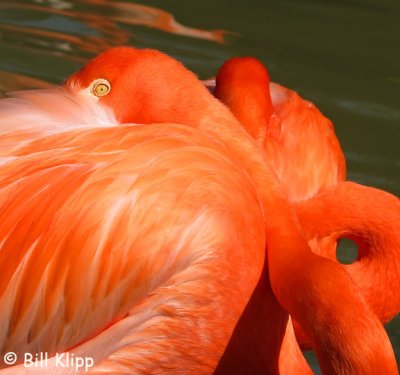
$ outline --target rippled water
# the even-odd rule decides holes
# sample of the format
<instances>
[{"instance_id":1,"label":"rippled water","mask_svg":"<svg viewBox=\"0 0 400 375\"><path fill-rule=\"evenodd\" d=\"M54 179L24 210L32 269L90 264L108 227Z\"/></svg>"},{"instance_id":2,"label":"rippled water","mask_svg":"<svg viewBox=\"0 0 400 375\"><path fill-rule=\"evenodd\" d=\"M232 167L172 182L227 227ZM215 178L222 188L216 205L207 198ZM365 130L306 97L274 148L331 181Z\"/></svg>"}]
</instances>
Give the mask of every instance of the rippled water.
<instances>
[{"instance_id":1,"label":"rippled water","mask_svg":"<svg viewBox=\"0 0 400 375\"><path fill-rule=\"evenodd\" d=\"M294 0L266 1L259 0L237 1L189 0L133 2L100 0L69 1L65 0L0 1L0 93L18 89L45 87L50 84L59 82L93 56L111 46L124 44L157 48L178 58L202 78L211 77L226 58L236 55L252 55L261 59L269 68L272 79L300 92L302 96L312 100L334 123L348 162L349 179L384 189L400 195L400 50L398 41L400 34L400 2L396 0L337 0L333 1L317 0L298 1ZM400 323L398 318L387 326L399 358L400 348Z\"/></svg>"}]
</instances>

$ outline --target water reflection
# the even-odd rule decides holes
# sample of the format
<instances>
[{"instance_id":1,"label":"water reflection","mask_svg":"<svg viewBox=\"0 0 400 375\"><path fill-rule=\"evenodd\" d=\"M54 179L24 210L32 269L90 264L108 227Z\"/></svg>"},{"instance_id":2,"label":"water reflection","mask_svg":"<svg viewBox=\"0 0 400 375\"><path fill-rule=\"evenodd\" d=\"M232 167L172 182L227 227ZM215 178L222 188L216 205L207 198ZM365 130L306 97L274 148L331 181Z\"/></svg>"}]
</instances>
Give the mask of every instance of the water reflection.
<instances>
[{"instance_id":1,"label":"water reflection","mask_svg":"<svg viewBox=\"0 0 400 375\"><path fill-rule=\"evenodd\" d=\"M52 85L47 82L34 78L21 74L4 71L0 69L0 97L6 96L6 92L20 90L22 87L26 89L48 88Z\"/></svg>"},{"instance_id":2,"label":"water reflection","mask_svg":"<svg viewBox=\"0 0 400 375\"><path fill-rule=\"evenodd\" d=\"M174 35L199 39L220 44L224 43L224 32L220 30L208 30L186 26L178 22L172 14L161 9L135 3L101 0L84 0L77 2L54 0L48 1L36 0L32 2L25 1L5 2L0 2L0 35L4 51L0 51L4 55L13 54L15 50L20 51L22 46L26 50L30 50L30 56L36 56L49 64L56 58L62 57L71 67L65 76L82 64L89 58L112 46L132 44L132 38L135 32L131 26L146 27ZM29 84L25 86L22 80L15 81L11 86L7 84L11 81L5 79L2 85L2 90L10 90L28 88ZM3 61L0 68L19 74L25 73L18 62L10 64ZM46 76L46 80L55 80L54 76ZM20 86L16 87L17 82Z\"/></svg>"},{"instance_id":3,"label":"water reflection","mask_svg":"<svg viewBox=\"0 0 400 375\"><path fill-rule=\"evenodd\" d=\"M220 43L224 43L224 32L220 30L205 30L186 26L176 21L172 14L157 8L134 3L102 0L83 0L76 4L65 1L46 1L36 0L35 4L23 2L15 2L11 4L0 4L4 11L9 12L9 21L3 19L1 27L3 31L8 31L14 34L20 33L38 38L37 43L43 43L47 40L63 42L53 46L64 51L73 49L72 45L83 51L97 54L110 46L128 44L131 34L123 29L123 25L140 25L158 29L168 33L207 40ZM12 16L25 14L30 16L21 21L15 21Z\"/></svg>"}]
</instances>

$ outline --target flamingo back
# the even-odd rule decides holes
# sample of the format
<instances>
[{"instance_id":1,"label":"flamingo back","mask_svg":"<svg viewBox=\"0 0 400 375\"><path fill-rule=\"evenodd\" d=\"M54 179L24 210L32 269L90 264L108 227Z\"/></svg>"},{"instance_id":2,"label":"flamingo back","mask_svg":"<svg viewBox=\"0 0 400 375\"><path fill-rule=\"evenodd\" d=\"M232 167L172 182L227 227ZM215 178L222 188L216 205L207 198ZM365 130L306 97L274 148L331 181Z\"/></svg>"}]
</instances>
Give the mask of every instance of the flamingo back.
<instances>
[{"instance_id":1,"label":"flamingo back","mask_svg":"<svg viewBox=\"0 0 400 375\"><path fill-rule=\"evenodd\" d=\"M47 352L51 355L69 350L76 354L94 356L97 364L108 358L114 358L104 365L110 372L115 361L133 371L123 360L128 356L137 367L149 365L149 357L167 366L172 355L184 357L187 361L175 362L181 366L190 360L183 355L186 346L194 345L199 357L197 361L189 361L208 371L215 365L260 275L263 264L265 244L262 211L250 178L223 147L191 128L172 124L75 129L41 137L15 148L12 159L4 163L0 171L0 247L0 266L3 271L0 278L0 343L3 353L14 350L17 354ZM210 345L216 355L210 357ZM189 337L198 334L198 340Z\"/></svg>"}]
</instances>

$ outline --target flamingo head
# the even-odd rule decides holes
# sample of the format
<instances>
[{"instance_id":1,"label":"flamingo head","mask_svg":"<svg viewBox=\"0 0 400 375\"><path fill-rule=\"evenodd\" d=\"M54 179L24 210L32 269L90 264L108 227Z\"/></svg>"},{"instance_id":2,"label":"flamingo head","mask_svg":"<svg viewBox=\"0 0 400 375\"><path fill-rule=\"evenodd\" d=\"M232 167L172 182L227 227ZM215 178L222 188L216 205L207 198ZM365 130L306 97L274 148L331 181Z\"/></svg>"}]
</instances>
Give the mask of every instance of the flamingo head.
<instances>
[{"instance_id":1,"label":"flamingo head","mask_svg":"<svg viewBox=\"0 0 400 375\"><path fill-rule=\"evenodd\" d=\"M219 70L216 79L216 86L215 93L216 97L226 104L254 138L265 132L265 127L268 126L273 110L270 89L270 79L269 74L265 66L258 60L252 57L236 57L226 61Z\"/></svg>"},{"instance_id":2,"label":"flamingo head","mask_svg":"<svg viewBox=\"0 0 400 375\"><path fill-rule=\"evenodd\" d=\"M268 71L261 61L253 57L235 57L229 59L222 65L217 74L216 83L220 86L219 90L226 88L230 85L233 87L239 85L253 85L256 83L261 87L269 85L270 79Z\"/></svg>"},{"instance_id":3,"label":"flamingo head","mask_svg":"<svg viewBox=\"0 0 400 375\"><path fill-rule=\"evenodd\" d=\"M130 47L116 47L106 51L95 58L65 81L64 85L72 91L86 93L113 110L117 120L121 123L138 123L145 124L170 122L196 126L201 114L205 109L206 103L213 99L194 74L188 70L178 61L158 51L149 49L138 49Z\"/></svg>"}]
</instances>

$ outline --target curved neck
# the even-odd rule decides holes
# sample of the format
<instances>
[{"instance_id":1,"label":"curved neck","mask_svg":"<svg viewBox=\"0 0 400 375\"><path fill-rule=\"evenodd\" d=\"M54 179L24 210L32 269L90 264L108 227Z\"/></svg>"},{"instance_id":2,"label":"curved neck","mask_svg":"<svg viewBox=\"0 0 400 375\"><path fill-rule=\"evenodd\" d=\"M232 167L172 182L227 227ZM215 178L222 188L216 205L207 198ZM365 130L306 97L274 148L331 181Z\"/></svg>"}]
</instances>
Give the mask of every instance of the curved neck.
<instances>
[{"instance_id":1,"label":"curved neck","mask_svg":"<svg viewBox=\"0 0 400 375\"><path fill-rule=\"evenodd\" d=\"M334 188L319 195L307 201L299 202L295 206L300 221L308 240L316 242L315 251L322 251L330 258L335 258L336 241L343 237L351 239L359 245L359 252L357 260L352 264L344 266L355 282L361 289L368 304L384 323L396 315L400 309L400 292L397 286L400 272L400 259L398 255L398 249L400 249L400 233L397 226L400 221L400 200L396 197L383 191L349 182L341 182Z\"/></svg>"},{"instance_id":2,"label":"curved neck","mask_svg":"<svg viewBox=\"0 0 400 375\"><path fill-rule=\"evenodd\" d=\"M376 369L384 364L384 373L392 375L397 374L397 366L390 342L380 322L364 303L363 298L353 281L340 265L311 253L291 205L285 199L275 174L269 165L264 152L246 132L223 105L211 100L209 106L199 128L213 138L223 142L234 158L244 165L252 177L266 215L265 221L269 277L272 289L278 301L293 318L298 321L310 339L325 374L335 375L353 373L364 375L378 373ZM363 337L356 334L354 327L358 327L364 331Z\"/></svg>"}]
</instances>

